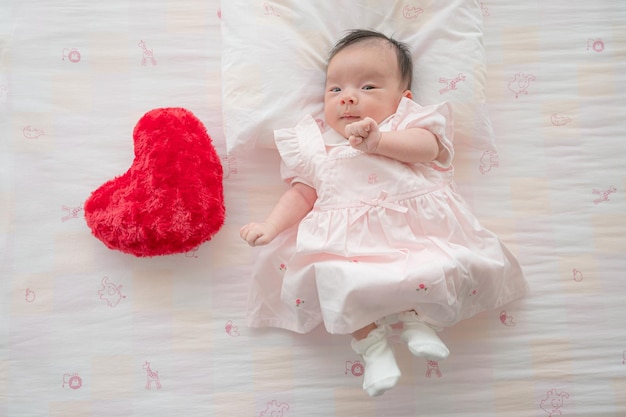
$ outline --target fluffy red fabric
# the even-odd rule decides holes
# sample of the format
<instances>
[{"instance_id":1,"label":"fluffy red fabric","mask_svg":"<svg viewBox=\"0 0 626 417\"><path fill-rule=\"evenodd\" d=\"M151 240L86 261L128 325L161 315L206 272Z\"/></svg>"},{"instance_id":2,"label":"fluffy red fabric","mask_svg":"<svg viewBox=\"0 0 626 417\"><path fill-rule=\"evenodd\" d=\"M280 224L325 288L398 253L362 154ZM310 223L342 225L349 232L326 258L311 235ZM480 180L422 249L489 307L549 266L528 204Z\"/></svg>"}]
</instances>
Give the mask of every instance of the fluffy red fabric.
<instances>
[{"instance_id":1,"label":"fluffy red fabric","mask_svg":"<svg viewBox=\"0 0 626 417\"><path fill-rule=\"evenodd\" d=\"M204 125L188 110L181 108L160 108L146 113L138 122L133 133L135 159L126 173L105 183L91 194L84 206L86 220L94 235L110 248L142 257L171 254L190 251L211 238L222 227L225 217L222 165Z\"/></svg>"}]
</instances>

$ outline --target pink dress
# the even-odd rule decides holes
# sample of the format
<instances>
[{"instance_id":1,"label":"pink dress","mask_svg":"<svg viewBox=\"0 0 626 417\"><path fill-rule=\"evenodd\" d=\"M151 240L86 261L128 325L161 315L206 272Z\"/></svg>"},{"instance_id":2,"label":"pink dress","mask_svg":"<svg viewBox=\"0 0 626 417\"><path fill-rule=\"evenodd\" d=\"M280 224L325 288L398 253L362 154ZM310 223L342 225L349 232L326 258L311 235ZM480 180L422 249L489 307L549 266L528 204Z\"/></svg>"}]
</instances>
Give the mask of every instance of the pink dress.
<instances>
[{"instance_id":1,"label":"pink dress","mask_svg":"<svg viewBox=\"0 0 626 417\"><path fill-rule=\"evenodd\" d=\"M248 324L253 327L278 327L302 333L309 331L323 322L329 333L348 334L390 315L413 309L423 321L437 327L447 327L483 311L499 307L525 294L527 285L518 261L494 234L481 226L455 188L451 163L453 153L450 109L447 104L423 107L408 99L403 99L395 114L380 124L383 131L398 130L414 127L426 128L436 135L441 145L441 153L434 162L409 164L355 150L335 131L322 134L313 117L306 117L294 128L275 131L275 140L283 162L283 175L287 180L303 182L315 188L318 195L314 208L298 225L284 232L268 245L261 248L255 267L249 299Z\"/></svg>"}]
</instances>

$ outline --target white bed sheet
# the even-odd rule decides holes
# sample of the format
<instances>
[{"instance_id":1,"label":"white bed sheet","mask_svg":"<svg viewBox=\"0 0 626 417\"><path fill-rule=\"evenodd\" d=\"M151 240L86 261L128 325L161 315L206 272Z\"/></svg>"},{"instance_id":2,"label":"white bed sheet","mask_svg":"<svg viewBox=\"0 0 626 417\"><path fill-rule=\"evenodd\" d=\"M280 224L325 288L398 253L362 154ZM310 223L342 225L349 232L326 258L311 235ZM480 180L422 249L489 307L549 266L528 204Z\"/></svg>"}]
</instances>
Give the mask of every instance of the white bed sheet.
<instances>
[{"instance_id":1,"label":"white bed sheet","mask_svg":"<svg viewBox=\"0 0 626 417\"><path fill-rule=\"evenodd\" d=\"M481 220L504 238L523 264L532 290L526 299L444 330L442 335L453 355L432 368L398 348L398 357L405 372L397 388L374 400L365 395L348 337L328 336L321 328L304 336L276 330L254 331L244 326L248 276L255 254L238 237L239 226L264 215L282 190L275 150L226 155L220 107L220 2L216 0L111 1L96 4L77 0L4 0L0 14L0 416L367 416L527 417L538 416L620 417L626 415L626 329L623 325L626 259L626 166L623 155L626 107L626 7L616 1L537 2L494 1L483 3L488 72L488 102L499 151L483 155L480 164L461 163L456 181ZM204 122L224 161L227 222L213 240L191 253L143 260L110 250L92 236L83 219L82 202L103 182L126 171L132 160L132 128L141 115L152 108L176 106L188 108ZM263 8L274 2L254 1L249 6ZM549 408L546 400L562 400Z\"/></svg>"}]
</instances>

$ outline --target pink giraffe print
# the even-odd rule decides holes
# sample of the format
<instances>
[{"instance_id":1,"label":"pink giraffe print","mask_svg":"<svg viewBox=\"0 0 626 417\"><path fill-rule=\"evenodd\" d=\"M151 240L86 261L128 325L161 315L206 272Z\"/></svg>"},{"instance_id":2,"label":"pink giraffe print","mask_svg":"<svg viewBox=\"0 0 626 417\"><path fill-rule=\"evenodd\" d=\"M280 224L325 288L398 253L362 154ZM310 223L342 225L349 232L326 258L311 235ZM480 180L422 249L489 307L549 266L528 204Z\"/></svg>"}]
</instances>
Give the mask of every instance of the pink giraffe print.
<instances>
[{"instance_id":1,"label":"pink giraffe print","mask_svg":"<svg viewBox=\"0 0 626 417\"><path fill-rule=\"evenodd\" d=\"M65 222L71 219L76 219L78 218L81 211L83 210L82 205L77 207L70 207L63 205L62 210L67 212L67 214L61 218L61 222Z\"/></svg>"},{"instance_id":2,"label":"pink giraffe print","mask_svg":"<svg viewBox=\"0 0 626 417\"><path fill-rule=\"evenodd\" d=\"M607 190L592 189L592 194L599 195L600 197L594 200L594 204L598 204L602 202L609 201L609 196L617 191L615 187L612 186Z\"/></svg>"},{"instance_id":3,"label":"pink giraffe print","mask_svg":"<svg viewBox=\"0 0 626 417\"><path fill-rule=\"evenodd\" d=\"M151 65L156 66L157 64L156 59L155 61L153 49L148 49L147 45L146 45L145 41L141 40L138 44L138 45L141 49L143 54L141 64L142 66L146 66L149 61Z\"/></svg>"},{"instance_id":4,"label":"pink giraffe print","mask_svg":"<svg viewBox=\"0 0 626 417\"><path fill-rule=\"evenodd\" d=\"M437 361L429 360L427 362L427 368L426 377L430 379L433 373L439 378L443 377L442 376L442 372L440 370L439 365Z\"/></svg>"},{"instance_id":5,"label":"pink giraffe print","mask_svg":"<svg viewBox=\"0 0 626 417\"><path fill-rule=\"evenodd\" d=\"M148 390L151 390L152 383L155 383L156 389L159 390L163 387L162 386L160 382L158 371L153 371L150 367L150 363L146 361L143 366L143 369L146 369L147 379L145 388Z\"/></svg>"},{"instance_id":6,"label":"pink giraffe print","mask_svg":"<svg viewBox=\"0 0 626 417\"><path fill-rule=\"evenodd\" d=\"M448 92L452 90L456 90L457 88L457 84L461 82L466 80L466 76L462 73L459 73L457 77L453 79L450 79L442 77L439 79L439 83L447 85L443 88L439 90L440 94L443 94Z\"/></svg>"}]
</instances>

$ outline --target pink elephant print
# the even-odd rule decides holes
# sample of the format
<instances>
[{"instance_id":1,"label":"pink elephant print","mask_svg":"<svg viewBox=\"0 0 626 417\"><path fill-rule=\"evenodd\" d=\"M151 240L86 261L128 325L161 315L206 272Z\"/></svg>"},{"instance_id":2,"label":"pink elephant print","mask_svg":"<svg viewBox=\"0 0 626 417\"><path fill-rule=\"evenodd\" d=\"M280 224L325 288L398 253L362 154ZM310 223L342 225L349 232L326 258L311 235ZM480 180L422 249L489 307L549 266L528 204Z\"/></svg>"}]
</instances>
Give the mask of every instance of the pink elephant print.
<instances>
[{"instance_id":1,"label":"pink elephant print","mask_svg":"<svg viewBox=\"0 0 626 417\"><path fill-rule=\"evenodd\" d=\"M522 73L521 72L515 74L514 78L508 83L508 87L510 91L511 91L515 94L515 98L518 98L520 94L528 95L528 88L531 81L535 81L536 79L535 75Z\"/></svg>"},{"instance_id":2,"label":"pink elephant print","mask_svg":"<svg viewBox=\"0 0 626 417\"><path fill-rule=\"evenodd\" d=\"M569 394L565 392L559 392L558 393L556 389L552 389L547 392L546 398L542 399L540 403L540 408L547 413L549 417L552 417L558 415L562 415L561 408L564 402L564 400L569 398Z\"/></svg>"},{"instance_id":3,"label":"pink elephant print","mask_svg":"<svg viewBox=\"0 0 626 417\"><path fill-rule=\"evenodd\" d=\"M267 404L266 410L262 411L259 417L284 417L286 416L285 412L289 410L289 405L285 403L278 404L277 400L274 400Z\"/></svg>"}]
</instances>

